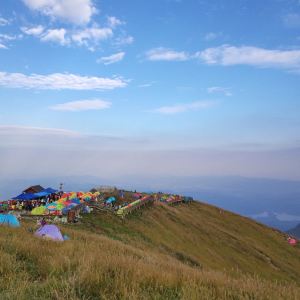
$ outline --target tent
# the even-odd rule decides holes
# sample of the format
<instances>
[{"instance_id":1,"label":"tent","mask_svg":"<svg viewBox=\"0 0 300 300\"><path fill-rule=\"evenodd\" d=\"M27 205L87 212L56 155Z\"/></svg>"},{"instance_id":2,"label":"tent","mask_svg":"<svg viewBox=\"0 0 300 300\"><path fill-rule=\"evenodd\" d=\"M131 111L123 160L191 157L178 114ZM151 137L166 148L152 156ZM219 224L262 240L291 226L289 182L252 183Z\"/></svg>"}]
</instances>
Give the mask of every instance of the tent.
<instances>
[{"instance_id":1,"label":"tent","mask_svg":"<svg viewBox=\"0 0 300 300\"><path fill-rule=\"evenodd\" d=\"M55 190L49 187L49 188L43 190L39 192L34 194L37 197L45 197L58 192L56 191L58 190Z\"/></svg>"},{"instance_id":2,"label":"tent","mask_svg":"<svg viewBox=\"0 0 300 300\"><path fill-rule=\"evenodd\" d=\"M54 202L47 204L46 207L48 210L53 211L59 211L63 209L64 207L65 206L61 203Z\"/></svg>"},{"instance_id":3,"label":"tent","mask_svg":"<svg viewBox=\"0 0 300 300\"><path fill-rule=\"evenodd\" d=\"M39 197L34 194L30 193L24 193L22 194L21 194L13 198L13 200L20 200L25 201L32 200L37 198Z\"/></svg>"},{"instance_id":4,"label":"tent","mask_svg":"<svg viewBox=\"0 0 300 300\"><path fill-rule=\"evenodd\" d=\"M51 194L57 193L58 191L49 187L45 189L44 192L47 192Z\"/></svg>"},{"instance_id":5,"label":"tent","mask_svg":"<svg viewBox=\"0 0 300 300\"><path fill-rule=\"evenodd\" d=\"M105 201L107 205L108 204L111 204L116 201L116 198L114 197L110 197Z\"/></svg>"},{"instance_id":6,"label":"tent","mask_svg":"<svg viewBox=\"0 0 300 300\"><path fill-rule=\"evenodd\" d=\"M50 193L46 191L43 191L41 192L33 194L38 198L45 197L51 194L52 193Z\"/></svg>"},{"instance_id":7,"label":"tent","mask_svg":"<svg viewBox=\"0 0 300 300\"><path fill-rule=\"evenodd\" d=\"M20 224L18 220L15 215L11 214L0 214L0 225L6 225L12 227L20 227Z\"/></svg>"},{"instance_id":8,"label":"tent","mask_svg":"<svg viewBox=\"0 0 300 300\"><path fill-rule=\"evenodd\" d=\"M45 206L41 206L34 208L31 212L32 215L41 215L48 214L49 212Z\"/></svg>"},{"instance_id":9,"label":"tent","mask_svg":"<svg viewBox=\"0 0 300 300\"><path fill-rule=\"evenodd\" d=\"M64 241L64 239L61 233L59 228L55 225L45 225L41 227L35 232L35 234L36 236L51 239L57 241Z\"/></svg>"},{"instance_id":10,"label":"tent","mask_svg":"<svg viewBox=\"0 0 300 300\"><path fill-rule=\"evenodd\" d=\"M297 240L293 238L290 238L289 236L288 241L289 244L294 246L297 245Z\"/></svg>"},{"instance_id":11,"label":"tent","mask_svg":"<svg viewBox=\"0 0 300 300\"><path fill-rule=\"evenodd\" d=\"M70 200L70 201L75 204L81 204L80 200L77 198L73 199Z\"/></svg>"}]
</instances>

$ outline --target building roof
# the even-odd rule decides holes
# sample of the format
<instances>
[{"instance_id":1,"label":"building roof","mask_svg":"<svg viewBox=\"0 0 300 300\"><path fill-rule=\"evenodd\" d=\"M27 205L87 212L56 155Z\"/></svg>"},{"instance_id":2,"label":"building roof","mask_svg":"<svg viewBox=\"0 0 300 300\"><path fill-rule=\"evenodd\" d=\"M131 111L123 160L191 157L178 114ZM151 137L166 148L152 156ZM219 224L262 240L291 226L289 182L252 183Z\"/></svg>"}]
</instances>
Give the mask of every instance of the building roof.
<instances>
[{"instance_id":1,"label":"building roof","mask_svg":"<svg viewBox=\"0 0 300 300\"><path fill-rule=\"evenodd\" d=\"M31 186L24 190L23 193L38 193L44 190L44 188L40 185L34 185L36 186Z\"/></svg>"}]
</instances>

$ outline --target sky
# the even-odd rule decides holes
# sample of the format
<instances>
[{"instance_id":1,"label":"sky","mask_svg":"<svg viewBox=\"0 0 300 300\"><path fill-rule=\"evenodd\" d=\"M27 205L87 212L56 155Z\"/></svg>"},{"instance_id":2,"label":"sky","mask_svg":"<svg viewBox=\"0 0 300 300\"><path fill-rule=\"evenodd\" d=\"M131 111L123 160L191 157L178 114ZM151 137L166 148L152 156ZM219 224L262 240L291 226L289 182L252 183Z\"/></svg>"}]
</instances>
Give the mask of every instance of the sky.
<instances>
[{"instance_id":1,"label":"sky","mask_svg":"<svg viewBox=\"0 0 300 300\"><path fill-rule=\"evenodd\" d=\"M11 0L0 2L0 179L17 177L91 175L113 178L117 176L162 175L198 176L207 175L264 177L300 180L300 0L150 0L133 0L127 1L103 0Z\"/></svg>"}]
</instances>

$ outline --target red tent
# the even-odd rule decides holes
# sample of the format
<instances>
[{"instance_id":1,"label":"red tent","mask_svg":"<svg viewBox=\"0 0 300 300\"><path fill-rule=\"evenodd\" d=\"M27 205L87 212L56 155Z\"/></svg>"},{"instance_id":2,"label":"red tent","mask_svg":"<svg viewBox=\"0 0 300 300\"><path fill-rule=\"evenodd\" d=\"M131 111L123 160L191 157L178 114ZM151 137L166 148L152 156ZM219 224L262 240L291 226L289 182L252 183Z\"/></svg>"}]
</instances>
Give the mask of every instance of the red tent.
<instances>
[{"instance_id":1,"label":"red tent","mask_svg":"<svg viewBox=\"0 0 300 300\"><path fill-rule=\"evenodd\" d=\"M297 240L293 238L288 237L290 238L288 238L288 242L290 245L294 245L293 246L297 244Z\"/></svg>"}]
</instances>

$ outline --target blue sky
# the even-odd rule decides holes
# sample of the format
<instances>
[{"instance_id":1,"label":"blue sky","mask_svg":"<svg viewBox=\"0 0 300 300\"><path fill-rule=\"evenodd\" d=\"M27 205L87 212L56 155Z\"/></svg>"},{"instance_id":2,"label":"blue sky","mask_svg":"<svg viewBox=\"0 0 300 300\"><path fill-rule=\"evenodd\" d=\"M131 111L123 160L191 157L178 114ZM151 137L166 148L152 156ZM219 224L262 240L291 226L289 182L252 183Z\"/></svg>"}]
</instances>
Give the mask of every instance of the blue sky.
<instances>
[{"instance_id":1,"label":"blue sky","mask_svg":"<svg viewBox=\"0 0 300 300\"><path fill-rule=\"evenodd\" d=\"M296 166L299 161L300 125L300 2L296 0L230 0L226 1L184 0L135 0L127 1L101 0L11 0L0 3L0 146L2 161L14 176L19 168L27 169L26 161L34 156L45 158L41 146L50 149L57 144L53 158L62 156L56 151L81 151L84 156L92 148L95 154L108 149L122 161L114 166L111 173L134 174L147 167L169 175L183 169L186 175L206 174L259 176L300 179ZM80 165L86 174L92 173L91 163L87 160ZM141 156L136 167L131 169L138 150ZM110 156L99 155L100 164ZM72 161L69 157L70 174L79 170L70 168ZM74 155L73 163L78 163L78 156ZM167 151L167 156L159 151ZM176 163L178 170L173 168Z\"/></svg>"}]
</instances>

